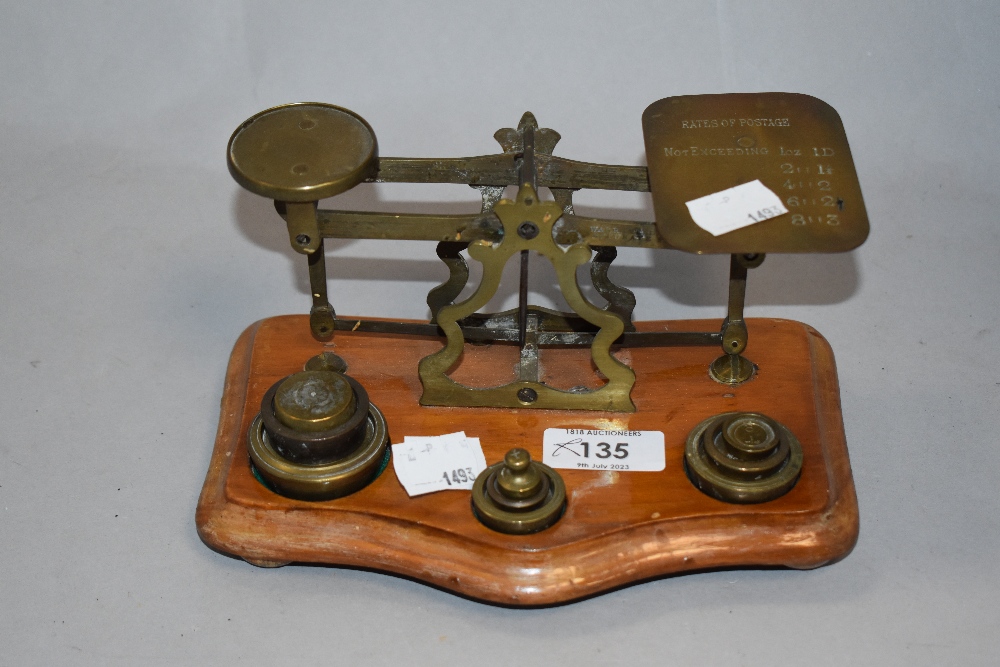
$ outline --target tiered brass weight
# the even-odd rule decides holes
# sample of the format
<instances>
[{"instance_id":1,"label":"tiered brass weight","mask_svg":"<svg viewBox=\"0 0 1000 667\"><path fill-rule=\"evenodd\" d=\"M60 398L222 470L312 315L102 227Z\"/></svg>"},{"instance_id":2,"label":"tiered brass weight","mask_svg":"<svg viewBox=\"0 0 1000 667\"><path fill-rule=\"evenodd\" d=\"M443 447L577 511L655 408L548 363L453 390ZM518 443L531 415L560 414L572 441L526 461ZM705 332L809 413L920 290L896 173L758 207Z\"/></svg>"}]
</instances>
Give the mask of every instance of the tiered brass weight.
<instances>
[{"instance_id":1,"label":"tiered brass weight","mask_svg":"<svg viewBox=\"0 0 1000 667\"><path fill-rule=\"evenodd\" d=\"M511 534L528 534L543 530L554 524L562 515L566 501L565 486L559 474L549 466L533 461L526 449L516 448L507 452L503 461L489 467L478 476L473 486L472 499L474 514L486 526L496 531Z\"/></svg>"},{"instance_id":2,"label":"tiered brass weight","mask_svg":"<svg viewBox=\"0 0 1000 667\"><path fill-rule=\"evenodd\" d=\"M800 443L786 427L762 414L747 412L731 412L710 417L699 424L688 436L685 454L685 469L691 482L703 492L725 502L746 504L763 502L775 499L787 493L797 482L802 468L803 456Z\"/></svg>"},{"instance_id":3,"label":"tiered brass weight","mask_svg":"<svg viewBox=\"0 0 1000 667\"><path fill-rule=\"evenodd\" d=\"M364 388L351 377L328 370L307 370L287 377L274 384L264 395L260 412L251 425L248 438L249 455L256 471L265 483L280 495L303 500L326 500L347 495L361 489L374 479L381 470L387 451L388 435L384 417L370 401Z\"/></svg>"}]
</instances>

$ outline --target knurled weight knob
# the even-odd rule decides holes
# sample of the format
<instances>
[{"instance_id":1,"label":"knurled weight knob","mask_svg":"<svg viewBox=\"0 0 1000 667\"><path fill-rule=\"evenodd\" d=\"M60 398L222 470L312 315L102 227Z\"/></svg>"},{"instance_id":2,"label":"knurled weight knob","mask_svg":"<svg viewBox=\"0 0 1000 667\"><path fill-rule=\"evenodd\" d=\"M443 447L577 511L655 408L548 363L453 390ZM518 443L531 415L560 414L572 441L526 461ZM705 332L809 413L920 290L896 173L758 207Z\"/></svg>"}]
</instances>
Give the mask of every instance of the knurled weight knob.
<instances>
[{"instance_id":1,"label":"knurled weight knob","mask_svg":"<svg viewBox=\"0 0 1000 667\"><path fill-rule=\"evenodd\" d=\"M731 412L709 417L692 430L687 439L684 464L687 475L693 484L703 492L725 502L746 504L765 502L782 496L794 487L801 473L803 457L801 445L795 437L785 426L762 414L749 412Z\"/></svg>"},{"instance_id":2,"label":"knurled weight knob","mask_svg":"<svg viewBox=\"0 0 1000 667\"><path fill-rule=\"evenodd\" d=\"M486 526L496 531L511 534L527 534L541 531L555 523L562 515L566 501L565 487L560 475L550 467L532 460L528 452L520 447L507 451L504 460L489 467L478 476L473 486L472 499L474 514Z\"/></svg>"}]
</instances>

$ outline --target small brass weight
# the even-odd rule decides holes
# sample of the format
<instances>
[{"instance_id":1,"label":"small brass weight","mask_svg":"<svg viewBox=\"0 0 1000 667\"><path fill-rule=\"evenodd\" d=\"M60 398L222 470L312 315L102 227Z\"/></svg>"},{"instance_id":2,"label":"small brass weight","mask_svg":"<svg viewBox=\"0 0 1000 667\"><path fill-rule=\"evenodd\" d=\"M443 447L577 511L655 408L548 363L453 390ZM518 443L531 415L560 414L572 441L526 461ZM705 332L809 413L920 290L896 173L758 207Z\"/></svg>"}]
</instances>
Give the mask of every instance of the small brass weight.
<instances>
[{"instance_id":1,"label":"small brass weight","mask_svg":"<svg viewBox=\"0 0 1000 667\"><path fill-rule=\"evenodd\" d=\"M653 103L641 114L647 166L607 165L572 160L553 154L561 135L525 112L516 126L495 131L499 152L469 158L383 157L373 128L356 112L326 103L288 104L261 111L238 126L226 146L229 172L244 189L272 200L292 248L306 259L312 304L308 315L269 318L246 330L233 352L216 452L199 507L198 529L207 543L256 563L319 562L390 570L481 598L515 605L560 602L661 573L737 564L814 567L844 556L856 540L858 519L832 352L819 334L801 322L744 318L748 276L769 254L846 252L864 243L870 228L846 133L837 112L817 98L789 93L672 96ZM444 280L428 292L426 321L338 317L327 292L326 238L434 241ZM728 303L716 320L635 322L636 294L612 277L619 248L728 255ZM407 495L391 462L390 436L435 436L462 430L479 439L489 467L475 478L471 496L454 492ZM473 214L355 212L321 203L364 183L446 183L472 186L482 198ZM655 219L639 221L587 216L573 206L580 189L649 192ZM530 258L551 263L566 313L529 303ZM519 269L516 307L504 312L482 312L500 288L503 271L511 262ZM772 204L736 209L727 193L754 188ZM573 432L581 447L564 446L556 458L543 437ZM441 476L468 489L470 468ZM654 457L640 460L639 443L664 443ZM721 227L696 213L706 200L713 208ZM482 265L481 280L472 286L468 259ZM464 378L497 377L474 387Z\"/></svg>"},{"instance_id":2,"label":"small brass weight","mask_svg":"<svg viewBox=\"0 0 1000 667\"><path fill-rule=\"evenodd\" d=\"M530 454L522 448L515 448L506 453L503 461L488 468L477 477L472 494L472 503L478 519L487 526L500 532L512 534L527 534L543 530L556 522L563 512L566 500L565 486L559 474L550 467L531 460Z\"/></svg>"}]
</instances>

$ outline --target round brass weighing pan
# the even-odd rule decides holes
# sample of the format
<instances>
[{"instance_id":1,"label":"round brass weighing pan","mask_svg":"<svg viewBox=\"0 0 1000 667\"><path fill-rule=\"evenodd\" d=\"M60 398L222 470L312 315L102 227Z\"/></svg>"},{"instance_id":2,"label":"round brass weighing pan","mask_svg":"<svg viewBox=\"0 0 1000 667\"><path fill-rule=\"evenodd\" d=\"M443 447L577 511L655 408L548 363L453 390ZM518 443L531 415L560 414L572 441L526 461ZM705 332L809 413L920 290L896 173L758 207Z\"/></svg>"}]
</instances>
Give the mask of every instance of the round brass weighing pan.
<instances>
[{"instance_id":1,"label":"round brass weighing pan","mask_svg":"<svg viewBox=\"0 0 1000 667\"><path fill-rule=\"evenodd\" d=\"M363 118L347 109L323 103L296 103L275 107L256 114L239 126L230 139L227 150L227 161L230 173L239 184L251 192L276 200L290 202L309 202L333 196L348 190L377 172L377 142L373 130Z\"/></svg>"}]
</instances>

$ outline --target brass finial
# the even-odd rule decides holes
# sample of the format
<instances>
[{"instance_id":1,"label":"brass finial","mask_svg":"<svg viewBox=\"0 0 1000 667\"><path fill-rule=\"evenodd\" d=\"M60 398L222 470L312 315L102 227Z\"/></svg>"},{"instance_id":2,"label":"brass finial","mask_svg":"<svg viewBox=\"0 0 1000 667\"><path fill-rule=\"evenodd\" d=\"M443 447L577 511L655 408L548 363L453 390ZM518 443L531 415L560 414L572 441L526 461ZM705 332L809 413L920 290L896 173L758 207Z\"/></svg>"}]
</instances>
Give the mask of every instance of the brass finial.
<instances>
[{"instance_id":1,"label":"brass finial","mask_svg":"<svg viewBox=\"0 0 1000 667\"><path fill-rule=\"evenodd\" d=\"M504 458L504 467L500 469L496 477L497 485L504 496L511 499L522 499L534 495L546 481L544 477L538 470L537 466L532 466L530 455L527 451L521 448L516 448L508 451Z\"/></svg>"}]
</instances>

